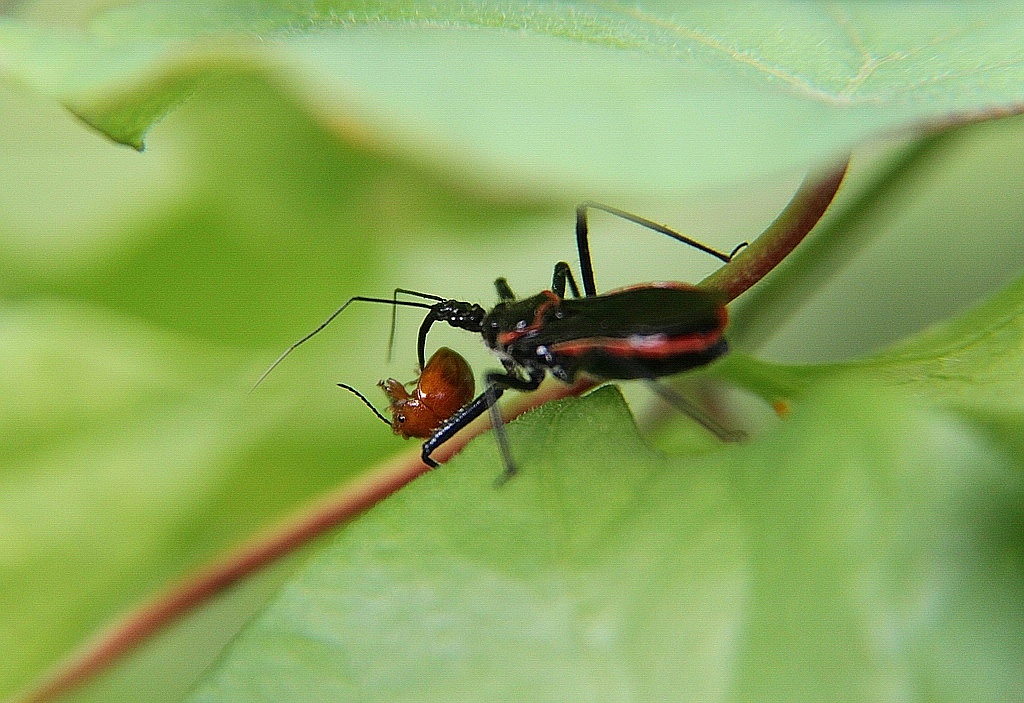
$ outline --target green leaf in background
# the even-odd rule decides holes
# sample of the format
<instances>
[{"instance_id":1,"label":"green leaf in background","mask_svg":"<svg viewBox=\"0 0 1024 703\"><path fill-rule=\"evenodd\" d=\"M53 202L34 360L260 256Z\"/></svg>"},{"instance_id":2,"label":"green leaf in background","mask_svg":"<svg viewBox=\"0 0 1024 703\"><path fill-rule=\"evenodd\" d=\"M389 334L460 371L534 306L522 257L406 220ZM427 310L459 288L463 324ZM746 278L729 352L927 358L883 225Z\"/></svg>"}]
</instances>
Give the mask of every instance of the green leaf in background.
<instances>
[{"instance_id":1,"label":"green leaf in background","mask_svg":"<svg viewBox=\"0 0 1024 703\"><path fill-rule=\"evenodd\" d=\"M59 96L87 121L119 141L139 147L147 128L210 72L253 69L284 83L316 112L346 131L356 130L474 173L487 172L549 188L571 183L604 190L629 185L656 192L730 182L784 169L803 167L846 150L862 139L914 123L937 122L1015 108L1021 104L1024 67L1017 38L1024 32L1024 13L1016 3L783 3L745 4L741 13L727 3L602 4L558 2L257 2L207 0L203 2L142 2L102 13L83 31L61 31L18 24L0 25L0 56L8 74Z\"/></svg>"},{"instance_id":2,"label":"green leaf in background","mask_svg":"<svg viewBox=\"0 0 1024 703\"><path fill-rule=\"evenodd\" d=\"M0 23L0 481L0 699L21 690L123 611L251 533L404 445L332 384L341 380L370 391L380 376L412 377L414 320L402 318L394 365L383 364L388 311L355 308L248 397L250 385L273 358L352 294L387 295L396 284L490 304L497 274L525 293L548 285L553 261L572 258L572 205L600 197L726 248L757 233L788 198L791 175L878 132L1013 109L1021 102L1021 10L1012 3L775 5L499 3L271 3L147 2L111 9L80 26L78 6L25 2ZM510 429L528 472L501 492L490 487L498 466L490 437L328 542L294 581L291 562L193 613L71 699L177 701L281 583L286 586L194 693L231 698L233 672L279 672L263 699L300 684L414 699L424 666L440 663L469 673L429 689L471 699L519 679L535 699L599 690L655 698L673 684L707 698L765 699L763 685L781 691L776 698L1009 700L1020 687L1020 386L1019 294L1012 291L959 324L849 367L786 367L737 354L710 371L767 397L793 397L793 418L739 448L700 443L670 458L644 448L613 392L545 409ZM735 319L795 312L770 338L764 359L853 359L970 305L1020 274L1024 204L1018 195L1024 142L1019 118L957 131L916 165L889 164L885 145L860 152L827 236L874 244L857 262L845 248L816 298L792 311L781 296ZM660 278L700 280L702 269L671 243L602 221L594 247L601 288ZM54 97L116 141L149 148L142 154L116 147L55 107ZM650 436L665 447L692 432L681 420ZM443 331L437 341L470 352L480 342ZM895 175L884 198L870 184L887 164ZM495 363L481 352L471 358L478 374Z\"/></svg>"}]
</instances>

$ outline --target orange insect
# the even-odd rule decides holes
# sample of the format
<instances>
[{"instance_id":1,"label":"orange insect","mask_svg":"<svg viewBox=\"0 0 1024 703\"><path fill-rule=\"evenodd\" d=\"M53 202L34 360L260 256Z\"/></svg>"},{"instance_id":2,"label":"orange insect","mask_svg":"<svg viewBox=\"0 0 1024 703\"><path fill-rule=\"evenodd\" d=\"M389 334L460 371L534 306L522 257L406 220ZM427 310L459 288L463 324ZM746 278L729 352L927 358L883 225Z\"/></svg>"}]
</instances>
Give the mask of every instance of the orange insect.
<instances>
[{"instance_id":1,"label":"orange insect","mask_svg":"<svg viewBox=\"0 0 1024 703\"><path fill-rule=\"evenodd\" d=\"M394 433L404 437L429 438L439 426L474 398L475 383L471 367L461 355L447 347L440 347L428 360L418 379L406 384L390 377L378 383L389 400L390 420L373 406L361 393L352 387L341 383L337 385L355 394L383 421L392 427ZM405 387L415 385L411 392Z\"/></svg>"}]
</instances>

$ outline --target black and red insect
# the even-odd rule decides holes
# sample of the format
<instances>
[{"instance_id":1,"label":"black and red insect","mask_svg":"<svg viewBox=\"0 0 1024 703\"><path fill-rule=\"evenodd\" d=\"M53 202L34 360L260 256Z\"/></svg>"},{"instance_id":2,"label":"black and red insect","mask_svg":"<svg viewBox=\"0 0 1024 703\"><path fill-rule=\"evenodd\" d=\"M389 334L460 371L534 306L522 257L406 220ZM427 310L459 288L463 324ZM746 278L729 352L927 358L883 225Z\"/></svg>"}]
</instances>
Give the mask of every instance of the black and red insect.
<instances>
[{"instance_id":1,"label":"black and red insect","mask_svg":"<svg viewBox=\"0 0 1024 703\"><path fill-rule=\"evenodd\" d=\"M422 461L429 466L438 466L430 454L483 413L489 411L505 464L502 482L517 472L496 404L507 388L526 392L537 389L547 373L568 384L583 375L599 380L646 379L654 390L724 439L736 438L655 380L711 363L729 350L724 334L727 322L724 294L676 281L641 284L597 294L589 244L588 209L601 210L673 238L728 263L744 243L727 255L655 222L600 203L586 202L577 207L576 236L583 290L583 296L566 261L554 266L551 288L527 298L517 299L505 278L495 280L499 302L489 311L477 304L400 289L392 299L353 297L310 333L287 349L260 380L293 350L324 328L352 302L361 301L422 308L428 310L418 332L417 351L420 368L426 370L425 349L429 330L438 322L481 335L486 346L497 354L504 370L486 373L482 392L446 417L428 434L422 448ZM416 296L427 302L396 300L398 293Z\"/></svg>"}]
</instances>

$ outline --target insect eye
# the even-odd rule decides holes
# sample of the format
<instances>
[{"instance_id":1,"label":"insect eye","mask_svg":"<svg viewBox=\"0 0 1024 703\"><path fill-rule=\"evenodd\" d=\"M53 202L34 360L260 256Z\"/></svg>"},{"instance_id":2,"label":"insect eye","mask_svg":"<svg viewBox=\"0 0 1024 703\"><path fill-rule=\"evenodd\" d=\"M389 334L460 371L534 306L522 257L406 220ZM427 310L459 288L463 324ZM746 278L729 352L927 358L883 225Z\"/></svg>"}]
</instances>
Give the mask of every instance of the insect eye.
<instances>
[{"instance_id":1,"label":"insect eye","mask_svg":"<svg viewBox=\"0 0 1024 703\"><path fill-rule=\"evenodd\" d=\"M403 424L405 423L407 419L405 415L403 414L399 414L394 417L394 422L398 424Z\"/></svg>"}]
</instances>

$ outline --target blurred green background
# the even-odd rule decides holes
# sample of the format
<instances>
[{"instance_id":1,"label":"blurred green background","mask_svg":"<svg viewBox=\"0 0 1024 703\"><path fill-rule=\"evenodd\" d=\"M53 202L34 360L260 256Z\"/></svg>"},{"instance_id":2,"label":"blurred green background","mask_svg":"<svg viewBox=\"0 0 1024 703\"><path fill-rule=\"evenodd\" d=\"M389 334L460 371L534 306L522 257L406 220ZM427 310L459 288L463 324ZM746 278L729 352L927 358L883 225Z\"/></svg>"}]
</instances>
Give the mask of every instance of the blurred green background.
<instances>
[{"instance_id":1,"label":"blurred green background","mask_svg":"<svg viewBox=\"0 0 1024 703\"><path fill-rule=\"evenodd\" d=\"M661 165L633 178L628 166L633 124L614 125L630 135L618 144L571 144L554 166L529 153L491 163L488 145L502 142L501 123L479 123L480 141L457 148L436 133L435 116L409 127L417 105L435 97L429 84L400 116L352 79L341 97L320 85L301 85L295 74L235 57L208 72L193 95L153 128L141 153L113 143L15 75L4 76L0 96L0 531L0 698L23 687L113 616L301 503L400 450L409 449L334 383L343 381L372 393L379 377L413 378L415 315L402 315L392 364L384 364L389 310L369 305L353 308L248 395L252 383L278 354L351 295L384 295L396 286L490 304L498 274L525 294L549 285L552 263L575 256L571 235L575 203L593 197L666 223L722 249L756 235L784 205L813 159L765 163L738 179L734 162L699 186L699 166L667 181ZM801 363L855 359L972 306L1019 276L1022 263L1024 120L1010 118L957 129L921 158L900 167L890 190L867 198L878 174L899 163L903 140L861 142L836 209L849 242L826 285L747 351L769 361ZM189 683L291 571L288 562L177 626L79 699L179 700ZM698 280L716 265L629 225L598 217L593 244L600 288L656 279ZM3 8L46 25L77 26L78 13L63 2ZM493 365L477 340L441 330L433 340L465 351L478 372ZM320 90L354 105L346 118L319 105ZM535 86L537 102L556 100L552 86ZM537 140L553 139L542 122L533 127ZM588 118L567 105L568 124Z\"/></svg>"}]
</instances>

